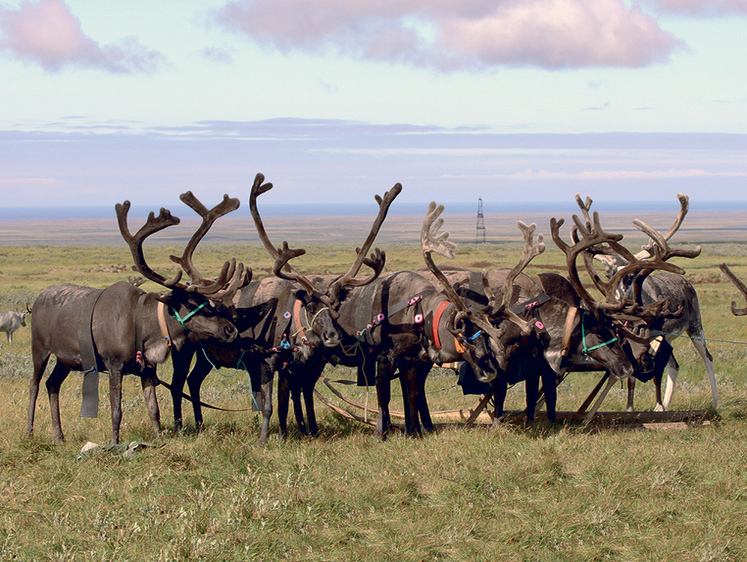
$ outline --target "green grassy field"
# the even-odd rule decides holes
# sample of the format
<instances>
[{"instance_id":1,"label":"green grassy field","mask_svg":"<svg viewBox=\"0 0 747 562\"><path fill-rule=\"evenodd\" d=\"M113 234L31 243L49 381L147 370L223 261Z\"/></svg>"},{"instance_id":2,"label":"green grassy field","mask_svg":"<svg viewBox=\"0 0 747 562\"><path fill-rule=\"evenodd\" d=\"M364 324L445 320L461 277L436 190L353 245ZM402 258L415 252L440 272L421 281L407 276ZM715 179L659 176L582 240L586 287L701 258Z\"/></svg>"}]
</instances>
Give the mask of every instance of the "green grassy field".
<instances>
[{"instance_id":1,"label":"green grassy field","mask_svg":"<svg viewBox=\"0 0 747 562\"><path fill-rule=\"evenodd\" d=\"M35 437L24 439L31 359L29 327L17 332L11 347L3 340L0 349L0 393L4 411L0 425L0 560L474 560L541 561L616 560L740 561L747 557L747 319L732 317L728 306L737 293L715 266L725 260L742 279L747 279L747 247L738 241L722 243L706 236L702 256L682 264L699 294L708 345L713 354L723 407L718 421L706 426L671 429L582 428L574 425L539 425L529 429L450 426L419 440L396 435L384 443L373 438L371 427L342 419L319 404L321 435L316 440L277 440L275 422L269 444L257 448L258 420L256 413L206 411L206 431L196 435L189 408L186 431L154 440L136 377L125 377L122 440L156 444L127 459L108 452L78 461L78 452L86 442L108 443L110 428L106 379L101 379L101 411L98 419L79 418L81 375L72 374L61 390L62 419L67 438L65 444L53 445L47 397L39 396ZM102 287L131 275L129 254L124 245L28 245L0 245L0 310L22 309L46 285L64 281ZM702 363L688 340L679 338L674 349L682 368L672 405L675 409L704 409L710 406L710 391ZM205 274L213 274L224 260L235 255L264 276L271 262L259 244L232 242L202 246L195 259ZM246 374L225 369L207 377L203 399L225 408L246 408L251 404ZM503 242L484 245L460 244L455 264L474 268L511 266L518 257L519 244ZM346 271L356 243L342 241L310 244L298 267L313 272ZM428 398L433 410L472 406L477 398L462 396L451 371L435 368L428 381ZM418 244L385 240L389 271L422 266ZM575 374L559 387L559 408L576 409L596 379L590 374ZM161 245L148 249L148 260L160 270L175 267L166 257L181 247ZM562 255L550 247L526 272L560 268ZM636 400L640 410L653 408L653 387L640 384ZM173 427L169 393L158 390L165 428ZM605 404L605 409L624 409L626 390L616 387ZM522 409L523 387L510 390L508 408ZM353 372L339 368L327 371L331 378L353 378ZM161 379L170 380L170 364L158 368ZM402 409L400 396L392 407Z\"/></svg>"}]
</instances>

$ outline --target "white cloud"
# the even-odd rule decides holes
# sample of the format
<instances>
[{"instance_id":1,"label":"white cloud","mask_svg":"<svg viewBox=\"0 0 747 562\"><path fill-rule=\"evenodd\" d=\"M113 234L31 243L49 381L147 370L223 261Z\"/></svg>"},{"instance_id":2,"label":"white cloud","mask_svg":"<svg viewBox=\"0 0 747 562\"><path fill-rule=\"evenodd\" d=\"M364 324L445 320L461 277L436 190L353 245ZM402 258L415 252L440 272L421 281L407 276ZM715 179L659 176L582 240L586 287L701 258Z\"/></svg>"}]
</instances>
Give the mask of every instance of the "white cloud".
<instances>
[{"instance_id":1,"label":"white cloud","mask_svg":"<svg viewBox=\"0 0 747 562\"><path fill-rule=\"evenodd\" d=\"M118 44L101 45L84 33L79 19L73 15L68 6L61 0L41 0L37 2L25 1L21 3L18 10L0 8L0 50L6 51L23 61L38 64L50 72L57 72L67 66L78 66L102 69L111 73L124 74L136 72L152 72L165 61L163 55L142 45L137 38L127 37Z\"/></svg>"},{"instance_id":2,"label":"white cloud","mask_svg":"<svg viewBox=\"0 0 747 562\"><path fill-rule=\"evenodd\" d=\"M693 16L724 16L736 14L747 15L747 0L637 0L637 3L647 6L661 13L671 13L688 15Z\"/></svg>"},{"instance_id":3,"label":"white cloud","mask_svg":"<svg viewBox=\"0 0 747 562\"><path fill-rule=\"evenodd\" d=\"M0 178L0 185L6 185L22 187L22 186L45 185L53 185L58 183L58 180L51 178Z\"/></svg>"},{"instance_id":4,"label":"white cloud","mask_svg":"<svg viewBox=\"0 0 747 562\"><path fill-rule=\"evenodd\" d=\"M656 22L637 7L631 8L621 0L432 0L373 1L323 0L315 2L300 0L231 0L216 13L216 20L227 29L283 52L298 50L322 54L332 51L366 60L397 62L446 70L489 68L503 65L540 67L550 69L590 67L640 67L667 60L672 51L683 46L682 42L660 28Z\"/></svg>"}]
</instances>

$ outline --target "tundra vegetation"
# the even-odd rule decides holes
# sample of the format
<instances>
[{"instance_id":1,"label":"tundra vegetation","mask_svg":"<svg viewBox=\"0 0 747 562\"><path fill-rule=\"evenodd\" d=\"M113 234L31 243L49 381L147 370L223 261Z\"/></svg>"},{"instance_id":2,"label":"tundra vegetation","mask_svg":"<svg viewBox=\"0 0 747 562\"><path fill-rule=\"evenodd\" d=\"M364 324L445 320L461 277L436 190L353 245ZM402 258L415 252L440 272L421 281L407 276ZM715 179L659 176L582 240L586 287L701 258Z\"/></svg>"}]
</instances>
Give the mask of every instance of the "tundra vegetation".
<instances>
[{"instance_id":1,"label":"tundra vegetation","mask_svg":"<svg viewBox=\"0 0 747 562\"><path fill-rule=\"evenodd\" d=\"M741 279L747 279L747 244L707 242L697 260L678 260L698 293L705 333L713 357L722 406L719 419L707 426L687 428L597 428L539 422L530 428L446 427L417 440L395 433L385 442L375 439L370 426L343 420L318 403L319 437L295 440L291 421L288 439L280 443L275 426L265 447L255 446L262 418L255 412L212 411L200 433L187 414L182 432L169 431L155 443L137 377L124 378L122 442L140 441L154 445L127 459L108 452L76 460L85 442L107 443L107 377L100 377L101 409L98 419L79 418L81 375L73 373L60 395L61 416L66 420L66 442L54 445L49 438L49 404L40 400L37 437L24 439L31 359L29 327L16 331L13 345L0 347L0 394L3 406L0 429L0 560L437 560L624 560L735 561L747 559L747 347L747 319L733 316L729 305L744 302L716 265L725 261ZM131 275L129 249L124 244L108 246L0 246L0 310L16 310L48 285L62 281L102 288ZM708 409L712 403L711 391L702 361L689 341L681 337L672 342L681 369L670 409ZM234 256L253 266L256 278L270 273L273 264L262 244L201 244L195 256L210 271ZM204 380L202 399L225 408L249 408L251 401L246 373L226 368ZM461 244L453 264L468 268L511 267L519 258L523 245L518 242L481 245ZM356 242L304 245L308 252L293 262L300 271L339 273L347 272ZM478 397L462 395L451 370L434 369L426 382L431 411L472 406ZM598 375L572 374L557 389L560 410L576 408L598 380ZM419 243L385 243L388 271L423 267ZM550 247L524 270L526 274L563 270L564 256ZM179 252L180 244L154 248L148 259L158 271L176 267L165 256ZM637 385L636 409L653 410L656 401L651 383ZM618 385L609 394L603 409L625 410L628 392ZM523 409L523 384L509 390L506 409ZM173 420L168 390L156 389L164 420ZM355 380L355 370L328 366L326 376ZM365 401L366 388L344 387L351 397ZM158 367L159 378L171 380L170 361ZM402 410L401 397L393 392L391 408ZM142 289L159 290L149 281ZM376 406L373 388L367 398ZM632 249L641 243L625 239ZM545 222L537 230L549 232Z\"/></svg>"}]
</instances>

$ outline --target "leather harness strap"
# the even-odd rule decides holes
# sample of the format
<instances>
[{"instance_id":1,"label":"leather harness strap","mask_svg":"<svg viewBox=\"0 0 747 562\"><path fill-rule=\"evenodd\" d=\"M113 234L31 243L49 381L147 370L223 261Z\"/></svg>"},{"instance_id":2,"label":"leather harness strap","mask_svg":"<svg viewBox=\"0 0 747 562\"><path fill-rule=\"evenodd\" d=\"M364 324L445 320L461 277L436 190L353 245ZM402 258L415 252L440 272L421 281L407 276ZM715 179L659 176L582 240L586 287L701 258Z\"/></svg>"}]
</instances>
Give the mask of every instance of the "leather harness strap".
<instances>
[{"instance_id":1,"label":"leather harness strap","mask_svg":"<svg viewBox=\"0 0 747 562\"><path fill-rule=\"evenodd\" d=\"M82 399L80 417L97 418L99 399L98 387L99 381L99 374L97 368L97 360L92 331L92 316L96 303L105 290L99 290L88 295L80 312L78 328L78 337L81 360L84 377L82 388Z\"/></svg>"},{"instance_id":2,"label":"leather harness strap","mask_svg":"<svg viewBox=\"0 0 747 562\"><path fill-rule=\"evenodd\" d=\"M172 343L169 332L168 327L166 323L165 312L166 307L164 303L159 300L157 307L157 313L158 321L162 336L163 336L166 343L167 347L170 347Z\"/></svg>"},{"instance_id":3,"label":"leather harness strap","mask_svg":"<svg viewBox=\"0 0 747 562\"><path fill-rule=\"evenodd\" d=\"M574 323L578 312L578 307L570 307L567 313L564 329L563 340L562 347L561 356L566 357L569 355L570 341Z\"/></svg>"},{"instance_id":4,"label":"leather harness strap","mask_svg":"<svg viewBox=\"0 0 747 562\"><path fill-rule=\"evenodd\" d=\"M434 313L432 324L432 335L435 348L440 350L442 347L439 335L438 333L439 329L440 320L444 312L449 305L451 305L451 302L447 300L443 300L437 307Z\"/></svg>"},{"instance_id":5,"label":"leather harness strap","mask_svg":"<svg viewBox=\"0 0 747 562\"><path fill-rule=\"evenodd\" d=\"M293 308L293 317L294 325L296 330L296 334L300 337L301 342L305 344L308 343L308 339L306 336L305 330L300 317L302 309L303 303L300 299L296 299Z\"/></svg>"},{"instance_id":6,"label":"leather harness strap","mask_svg":"<svg viewBox=\"0 0 747 562\"><path fill-rule=\"evenodd\" d=\"M141 370L145 368L144 353L143 322L143 313L144 303L148 293L143 292L139 297L136 305L135 324L136 363L140 364Z\"/></svg>"}]
</instances>

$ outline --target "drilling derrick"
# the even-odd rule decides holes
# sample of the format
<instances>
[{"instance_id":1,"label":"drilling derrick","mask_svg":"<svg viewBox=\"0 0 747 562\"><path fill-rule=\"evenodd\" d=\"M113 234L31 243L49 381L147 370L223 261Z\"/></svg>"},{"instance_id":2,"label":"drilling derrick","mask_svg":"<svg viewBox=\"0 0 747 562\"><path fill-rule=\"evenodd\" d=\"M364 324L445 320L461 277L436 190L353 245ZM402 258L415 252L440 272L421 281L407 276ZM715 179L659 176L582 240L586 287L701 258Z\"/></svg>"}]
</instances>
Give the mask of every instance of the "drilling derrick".
<instances>
[{"instance_id":1,"label":"drilling derrick","mask_svg":"<svg viewBox=\"0 0 747 562\"><path fill-rule=\"evenodd\" d=\"M477 244L486 242L486 230L484 222L483 205L481 197L479 197L478 200L477 223L476 224L476 242Z\"/></svg>"}]
</instances>

